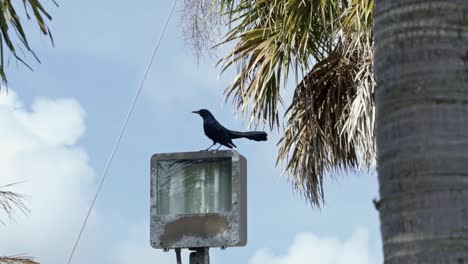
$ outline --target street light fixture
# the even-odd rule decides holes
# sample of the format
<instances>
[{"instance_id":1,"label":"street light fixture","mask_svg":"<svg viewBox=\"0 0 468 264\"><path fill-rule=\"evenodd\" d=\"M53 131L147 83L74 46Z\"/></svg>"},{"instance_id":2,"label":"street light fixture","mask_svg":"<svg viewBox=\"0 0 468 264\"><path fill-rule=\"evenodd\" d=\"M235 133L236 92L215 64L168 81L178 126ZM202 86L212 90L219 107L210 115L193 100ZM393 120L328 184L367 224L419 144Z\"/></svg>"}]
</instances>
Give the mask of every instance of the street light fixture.
<instances>
[{"instance_id":1,"label":"street light fixture","mask_svg":"<svg viewBox=\"0 0 468 264\"><path fill-rule=\"evenodd\" d=\"M206 151L156 154L151 157L151 212L150 235L152 248L165 249L198 248L244 246L247 241L247 202L246 159L236 151L230 150L222 151Z\"/></svg>"}]
</instances>

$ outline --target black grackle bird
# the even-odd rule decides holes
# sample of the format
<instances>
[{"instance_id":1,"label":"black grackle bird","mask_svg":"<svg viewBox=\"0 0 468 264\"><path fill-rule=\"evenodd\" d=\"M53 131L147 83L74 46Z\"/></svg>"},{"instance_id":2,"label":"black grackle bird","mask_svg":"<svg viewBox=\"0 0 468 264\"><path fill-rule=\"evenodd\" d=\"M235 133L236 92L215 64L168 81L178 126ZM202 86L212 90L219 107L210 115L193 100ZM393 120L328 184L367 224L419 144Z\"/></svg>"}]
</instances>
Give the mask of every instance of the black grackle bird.
<instances>
[{"instance_id":1,"label":"black grackle bird","mask_svg":"<svg viewBox=\"0 0 468 264\"><path fill-rule=\"evenodd\" d=\"M219 123L209 111L205 109L197 110L192 112L198 114L203 118L203 126L205 135L212 140L213 140L213 144L205 150L208 150L216 144L219 143L220 145L218 148L218 150L222 144L230 149L237 146L232 142L232 139L241 138L246 138L251 140L260 141L267 141L267 133L254 131L248 132L240 132L227 129Z\"/></svg>"}]
</instances>

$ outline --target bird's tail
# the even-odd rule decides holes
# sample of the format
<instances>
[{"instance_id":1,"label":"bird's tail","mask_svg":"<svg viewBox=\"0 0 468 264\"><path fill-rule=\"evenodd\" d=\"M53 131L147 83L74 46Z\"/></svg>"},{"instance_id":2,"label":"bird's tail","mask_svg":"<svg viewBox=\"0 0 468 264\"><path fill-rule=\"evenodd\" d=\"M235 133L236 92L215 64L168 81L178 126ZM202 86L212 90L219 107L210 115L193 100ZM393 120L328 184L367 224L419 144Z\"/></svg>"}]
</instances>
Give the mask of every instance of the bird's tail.
<instances>
[{"instance_id":1,"label":"bird's tail","mask_svg":"<svg viewBox=\"0 0 468 264\"><path fill-rule=\"evenodd\" d=\"M251 140L260 141L266 141L267 139L267 133L265 132L252 131L246 132L242 132L229 130L229 132L231 139L242 138L246 138Z\"/></svg>"}]
</instances>

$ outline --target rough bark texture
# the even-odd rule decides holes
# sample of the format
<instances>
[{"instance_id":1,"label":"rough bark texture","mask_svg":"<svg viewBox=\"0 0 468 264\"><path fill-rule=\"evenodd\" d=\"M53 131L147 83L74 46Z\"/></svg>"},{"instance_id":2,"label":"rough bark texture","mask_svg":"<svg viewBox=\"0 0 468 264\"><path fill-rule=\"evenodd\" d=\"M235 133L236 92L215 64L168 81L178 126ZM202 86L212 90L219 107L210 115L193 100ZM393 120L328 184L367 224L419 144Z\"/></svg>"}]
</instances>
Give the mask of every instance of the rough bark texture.
<instances>
[{"instance_id":1,"label":"rough bark texture","mask_svg":"<svg viewBox=\"0 0 468 264\"><path fill-rule=\"evenodd\" d=\"M379 205L385 264L445 263L468 264L468 1L454 0L429 1L413 0L376 0L374 29L375 35L375 69L377 80L377 131L378 167L381 201Z\"/></svg>"}]
</instances>

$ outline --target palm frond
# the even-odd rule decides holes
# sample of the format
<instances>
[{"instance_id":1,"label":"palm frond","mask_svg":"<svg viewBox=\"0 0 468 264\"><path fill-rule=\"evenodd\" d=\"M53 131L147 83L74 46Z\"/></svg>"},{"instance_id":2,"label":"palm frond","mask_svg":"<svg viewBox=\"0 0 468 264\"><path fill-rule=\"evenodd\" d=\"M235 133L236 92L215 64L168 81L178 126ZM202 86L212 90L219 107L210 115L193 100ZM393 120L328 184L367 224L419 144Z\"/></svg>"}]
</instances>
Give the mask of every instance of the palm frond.
<instances>
[{"instance_id":1,"label":"palm frond","mask_svg":"<svg viewBox=\"0 0 468 264\"><path fill-rule=\"evenodd\" d=\"M325 174L351 170L369 166L375 159L374 116L374 86L372 54L373 50L372 22L374 6L374 0L287 0L283 1L213 0L212 2L228 21L229 31L222 43L235 43L234 48L220 61L223 71L231 67L237 67L238 74L225 92L226 100L230 98L245 117L250 112L249 124L280 127L278 110L283 103L280 94L280 89L285 86L290 75L295 75L296 79L302 79L295 88L293 100L286 113L286 127L281 140L277 163L286 163L284 173L290 176L294 185L313 205L320 206L323 201L323 182Z\"/></svg>"},{"instance_id":2,"label":"palm frond","mask_svg":"<svg viewBox=\"0 0 468 264\"><path fill-rule=\"evenodd\" d=\"M181 15L181 22L180 26L185 44L194 52L197 58L203 57L201 55L207 54L214 58L214 54L211 49L216 45L221 36L221 30L224 20L221 15L220 5L219 5L217 0L183 0L183 7L180 13Z\"/></svg>"},{"instance_id":3,"label":"palm frond","mask_svg":"<svg viewBox=\"0 0 468 264\"><path fill-rule=\"evenodd\" d=\"M32 69L21 56L17 52L22 46L40 63L38 58L31 48L28 41L27 36L23 28L20 17L17 12L15 6L11 0L1 0L0 5L0 75L4 84L7 80L5 69L5 58L4 45L8 49L12 56L29 68ZM45 21L53 19L38 0L22 0L26 18L31 20L30 12L32 12L34 18L42 34L49 35L53 45L53 39L49 28ZM10 33L13 28L14 34ZM54 0L53 3L57 4Z\"/></svg>"},{"instance_id":4,"label":"palm frond","mask_svg":"<svg viewBox=\"0 0 468 264\"><path fill-rule=\"evenodd\" d=\"M293 101L286 114L287 122L284 134L279 143L280 148L277 162L286 162L285 172L292 177L294 186L314 205L319 205L324 202L323 189L323 178L326 173L332 174L367 167L374 163L376 154L374 128L375 107L374 98L375 81L373 77L373 50L372 25L373 1L363 0L352 0L341 16L334 31L337 40L336 50L317 63L296 88Z\"/></svg>"},{"instance_id":5,"label":"palm frond","mask_svg":"<svg viewBox=\"0 0 468 264\"><path fill-rule=\"evenodd\" d=\"M341 35L340 40L345 43L346 47L344 54L350 55L358 52L360 57L364 58L369 56L368 53L373 51L373 33L372 28L374 9L374 0L351 0L348 7L344 11L340 18L340 26L335 30L335 34Z\"/></svg>"},{"instance_id":6,"label":"palm frond","mask_svg":"<svg viewBox=\"0 0 468 264\"><path fill-rule=\"evenodd\" d=\"M334 22L342 12L343 7L340 1L305 1L299 0L277 1L246 1L239 1L236 7L229 10L229 15L234 26L227 36L224 43L233 41L238 42L232 51L228 53L222 61L223 71L235 64L238 68L239 73L225 93L226 99L232 96L236 106L245 114L251 112L249 124L268 123L271 128L279 125L278 108L281 103L280 88L288 80L291 70L296 70L295 74L300 74L310 67L311 62L323 59L334 47Z\"/></svg>"},{"instance_id":7,"label":"palm frond","mask_svg":"<svg viewBox=\"0 0 468 264\"><path fill-rule=\"evenodd\" d=\"M19 183L16 183L0 186L0 213L4 213L10 220L14 220L14 212L18 211L23 214L28 214L29 210L24 202L25 195L19 194L12 191L3 190L1 189L6 189ZM5 224L4 220L0 216L0 223Z\"/></svg>"},{"instance_id":8,"label":"palm frond","mask_svg":"<svg viewBox=\"0 0 468 264\"><path fill-rule=\"evenodd\" d=\"M33 258L26 256L11 256L9 257L5 256L1 257L0 255L0 264L39 264L39 263L33 260Z\"/></svg>"},{"instance_id":9,"label":"palm frond","mask_svg":"<svg viewBox=\"0 0 468 264\"><path fill-rule=\"evenodd\" d=\"M362 164L367 165L374 159L375 151L375 142L373 132L373 118L374 112L372 86L369 81L356 82L364 73L360 71L362 61L356 56L350 58L343 56L341 50L331 54L325 59L317 63L297 87L291 105L286 112L287 122L284 134L279 142L280 146L277 163L286 161L285 173L292 178L294 186L314 205L320 206L324 202L323 184L325 173L333 174L360 168Z\"/></svg>"},{"instance_id":10,"label":"palm frond","mask_svg":"<svg viewBox=\"0 0 468 264\"><path fill-rule=\"evenodd\" d=\"M376 84L373 72L373 33L372 29L374 8L374 0L351 0L349 6L342 15L340 21L340 31L344 33L341 38L341 42L344 47L342 55L345 57L356 57L358 70L353 79L357 88L355 97L352 98L349 115L345 117L345 122L341 132L349 134L349 138L354 139L351 143L359 150L360 159L366 167L375 163L376 151L374 130L375 112L374 92Z\"/></svg>"},{"instance_id":11,"label":"palm frond","mask_svg":"<svg viewBox=\"0 0 468 264\"><path fill-rule=\"evenodd\" d=\"M278 106L281 101L279 94L280 87L284 86L290 72L304 77L295 90L293 100L286 113L287 122L283 137L279 143L278 163L286 162L285 173L292 178L294 186L314 205L320 206L323 201L323 181L325 173L347 171L371 164L375 158L374 119L374 105L373 92L375 84L372 69L372 25L373 1L363 0L339 1L290 1L240 1L236 8L230 11L237 24L226 38L227 42L236 41L236 47L223 59L223 70L236 64L239 72L231 86L226 89L227 97L233 96L236 105L245 114L250 106L252 115L249 122L267 122L272 127L278 124Z\"/></svg>"}]
</instances>

